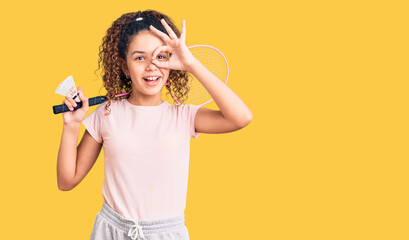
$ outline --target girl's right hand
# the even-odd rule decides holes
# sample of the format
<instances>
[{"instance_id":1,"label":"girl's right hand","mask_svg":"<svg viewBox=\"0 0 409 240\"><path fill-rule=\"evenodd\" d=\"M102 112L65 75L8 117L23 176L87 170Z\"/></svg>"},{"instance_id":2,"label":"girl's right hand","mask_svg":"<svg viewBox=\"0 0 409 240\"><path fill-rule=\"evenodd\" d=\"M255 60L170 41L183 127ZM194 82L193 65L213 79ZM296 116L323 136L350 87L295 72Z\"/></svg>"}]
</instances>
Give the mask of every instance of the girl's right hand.
<instances>
[{"instance_id":1,"label":"girl's right hand","mask_svg":"<svg viewBox=\"0 0 409 240\"><path fill-rule=\"evenodd\" d=\"M67 105L67 107L72 111L69 111L62 113L64 124L66 124L81 123L83 119L84 119L89 108L88 98L83 95L83 89L80 87L78 87L77 91L79 95L79 97L82 102L82 107L74 111L71 110L78 104L70 97L65 97L65 99L62 103Z\"/></svg>"}]
</instances>

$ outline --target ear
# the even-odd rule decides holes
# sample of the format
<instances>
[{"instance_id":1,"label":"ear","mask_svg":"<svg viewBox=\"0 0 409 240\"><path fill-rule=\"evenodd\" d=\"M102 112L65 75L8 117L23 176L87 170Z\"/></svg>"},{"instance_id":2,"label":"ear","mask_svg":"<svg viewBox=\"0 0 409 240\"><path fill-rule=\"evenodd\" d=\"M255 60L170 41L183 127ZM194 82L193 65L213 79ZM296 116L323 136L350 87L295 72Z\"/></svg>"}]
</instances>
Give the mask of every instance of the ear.
<instances>
[{"instance_id":1,"label":"ear","mask_svg":"<svg viewBox=\"0 0 409 240\"><path fill-rule=\"evenodd\" d=\"M124 75L129 75L129 73L127 65L125 61L126 60L124 60L121 58L119 58L120 64L122 71L126 74Z\"/></svg>"}]
</instances>

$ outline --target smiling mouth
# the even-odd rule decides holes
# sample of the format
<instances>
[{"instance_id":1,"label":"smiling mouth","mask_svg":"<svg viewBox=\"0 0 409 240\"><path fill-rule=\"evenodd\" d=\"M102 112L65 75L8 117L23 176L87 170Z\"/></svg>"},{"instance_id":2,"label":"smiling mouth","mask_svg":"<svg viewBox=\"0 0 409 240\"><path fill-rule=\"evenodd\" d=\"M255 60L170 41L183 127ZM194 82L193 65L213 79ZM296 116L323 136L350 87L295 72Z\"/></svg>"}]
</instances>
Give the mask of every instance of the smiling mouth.
<instances>
[{"instance_id":1,"label":"smiling mouth","mask_svg":"<svg viewBox=\"0 0 409 240\"><path fill-rule=\"evenodd\" d=\"M143 78L148 86L153 86L157 85L157 84L161 78L162 77L151 77L147 78Z\"/></svg>"},{"instance_id":2,"label":"smiling mouth","mask_svg":"<svg viewBox=\"0 0 409 240\"><path fill-rule=\"evenodd\" d=\"M146 81L155 81L159 79L161 77L151 77L147 78L142 78Z\"/></svg>"}]
</instances>

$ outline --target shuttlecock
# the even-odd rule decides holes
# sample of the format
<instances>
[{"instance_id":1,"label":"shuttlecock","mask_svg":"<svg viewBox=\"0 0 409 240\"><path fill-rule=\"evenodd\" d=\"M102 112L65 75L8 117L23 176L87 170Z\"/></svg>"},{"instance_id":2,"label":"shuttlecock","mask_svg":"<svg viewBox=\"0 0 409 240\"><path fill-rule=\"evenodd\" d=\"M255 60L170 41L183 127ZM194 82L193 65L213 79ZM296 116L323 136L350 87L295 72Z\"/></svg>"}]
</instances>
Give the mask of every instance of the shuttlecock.
<instances>
[{"instance_id":1,"label":"shuttlecock","mask_svg":"<svg viewBox=\"0 0 409 240\"><path fill-rule=\"evenodd\" d=\"M81 100L79 98L75 84L72 76L67 77L64 81L60 83L55 92L56 93L64 96L73 98L76 102L81 102Z\"/></svg>"}]
</instances>

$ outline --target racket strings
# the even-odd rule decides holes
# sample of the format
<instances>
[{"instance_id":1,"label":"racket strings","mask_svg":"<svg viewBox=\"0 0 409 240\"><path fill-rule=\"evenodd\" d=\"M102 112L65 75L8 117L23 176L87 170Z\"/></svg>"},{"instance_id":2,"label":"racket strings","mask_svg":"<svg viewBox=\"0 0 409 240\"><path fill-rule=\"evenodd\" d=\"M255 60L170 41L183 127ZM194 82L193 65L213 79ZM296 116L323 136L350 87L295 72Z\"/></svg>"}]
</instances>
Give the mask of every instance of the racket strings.
<instances>
[{"instance_id":1,"label":"racket strings","mask_svg":"<svg viewBox=\"0 0 409 240\"><path fill-rule=\"evenodd\" d=\"M198 60L211 72L221 81L225 82L227 77L227 67L226 62L223 56L219 52L214 49L207 47L194 47L189 49L197 60ZM198 79L194 77L190 72L189 75L189 82L188 82L190 89L187 101L183 104L187 104L200 105L206 103L212 99L211 95L208 92L203 86Z\"/></svg>"}]
</instances>

